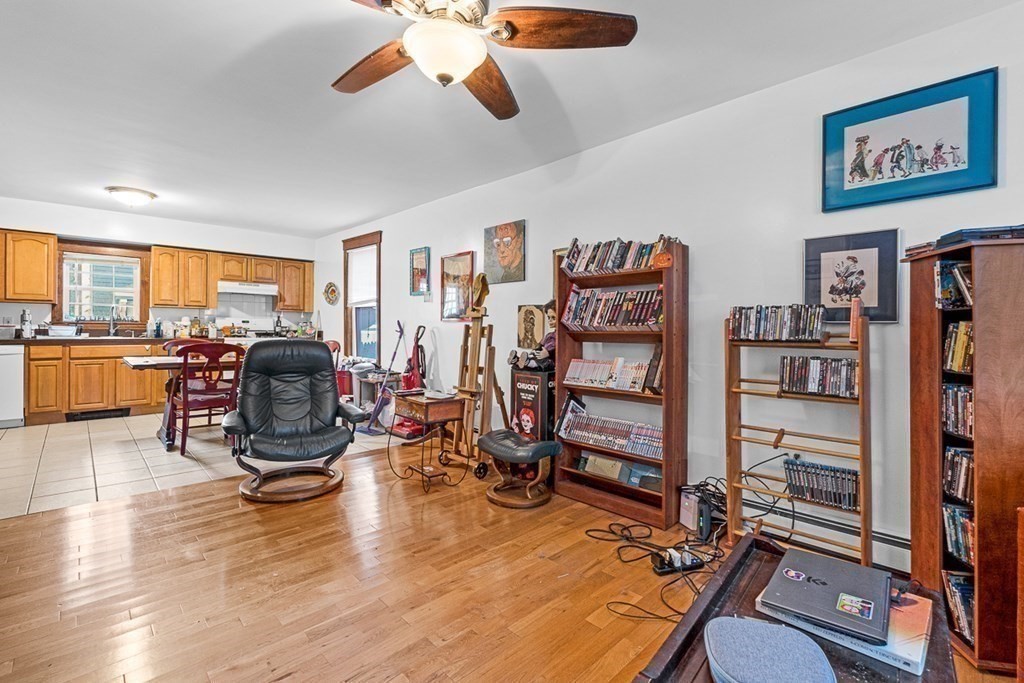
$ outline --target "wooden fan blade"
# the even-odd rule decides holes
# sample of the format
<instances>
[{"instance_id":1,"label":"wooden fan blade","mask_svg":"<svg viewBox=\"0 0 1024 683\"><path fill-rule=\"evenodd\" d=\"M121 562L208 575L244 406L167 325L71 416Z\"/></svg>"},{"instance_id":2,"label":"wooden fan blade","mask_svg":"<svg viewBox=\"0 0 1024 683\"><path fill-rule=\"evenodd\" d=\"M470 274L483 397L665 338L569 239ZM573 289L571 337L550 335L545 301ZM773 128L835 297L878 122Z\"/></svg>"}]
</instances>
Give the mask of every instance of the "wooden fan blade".
<instances>
[{"instance_id":1,"label":"wooden fan blade","mask_svg":"<svg viewBox=\"0 0 1024 683\"><path fill-rule=\"evenodd\" d=\"M405 53L401 39L395 39L364 58L336 80L332 86L335 90L344 93L355 93L397 72L414 61Z\"/></svg>"},{"instance_id":2,"label":"wooden fan blade","mask_svg":"<svg viewBox=\"0 0 1024 683\"><path fill-rule=\"evenodd\" d=\"M391 7L391 0L352 0L355 2L366 7L383 11L387 7Z\"/></svg>"},{"instance_id":3,"label":"wooden fan blade","mask_svg":"<svg viewBox=\"0 0 1024 683\"><path fill-rule=\"evenodd\" d=\"M505 23L511 35L505 40L491 36L497 43L511 47L541 49L565 49L627 46L637 34L637 22L635 16L586 10L538 7L515 7L501 9L486 18L485 24L490 25Z\"/></svg>"},{"instance_id":4,"label":"wooden fan blade","mask_svg":"<svg viewBox=\"0 0 1024 683\"><path fill-rule=\"evenodd\" d=\"M463 83L479 102L499 120L511 119L521 111L504 75L492 57L488 55L486 59Z\"/></svg>"}]
</instances>

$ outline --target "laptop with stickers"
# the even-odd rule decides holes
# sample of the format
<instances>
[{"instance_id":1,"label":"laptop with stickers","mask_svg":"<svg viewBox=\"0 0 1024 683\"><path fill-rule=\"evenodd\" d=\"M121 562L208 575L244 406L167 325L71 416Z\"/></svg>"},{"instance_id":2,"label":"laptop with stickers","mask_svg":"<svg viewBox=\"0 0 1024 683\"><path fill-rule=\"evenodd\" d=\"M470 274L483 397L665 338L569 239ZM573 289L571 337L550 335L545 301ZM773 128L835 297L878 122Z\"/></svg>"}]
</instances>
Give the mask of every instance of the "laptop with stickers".
<instances>
[{"instance_id":1,"label":"laptop with stickers","mask_svg":"<svg viewBox=\"0 0 1024 683\"><path fill-rule=\"evenodd\" d=\"M796 549L789 549L783 557L780 564L761 597L764 603L776 609L786 611L815 623L876 645L885 645L887 641L889 614L889 599L892 576L888 572Z\"/></svg>"}]
</instances>

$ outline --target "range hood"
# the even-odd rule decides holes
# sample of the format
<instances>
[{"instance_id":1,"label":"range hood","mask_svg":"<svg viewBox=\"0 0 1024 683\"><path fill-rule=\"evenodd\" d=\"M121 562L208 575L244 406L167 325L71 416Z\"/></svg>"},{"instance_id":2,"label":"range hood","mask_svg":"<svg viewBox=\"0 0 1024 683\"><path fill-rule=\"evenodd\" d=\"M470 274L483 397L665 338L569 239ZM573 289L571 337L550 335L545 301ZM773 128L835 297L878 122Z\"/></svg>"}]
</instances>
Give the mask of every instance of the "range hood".
<instances>
[{"instance_id":1,"label":"range hood","mask_svg":"<svg viewBox=\"0 0 1024 683\"><path fill-rule=\"evenodd\" d=\"M217 289L218 293L249 294L272 297L277 297L279 293L278 285L274 284L248 283L244 282L226 281L218 281Z\"/></svg>"}]
</instances>

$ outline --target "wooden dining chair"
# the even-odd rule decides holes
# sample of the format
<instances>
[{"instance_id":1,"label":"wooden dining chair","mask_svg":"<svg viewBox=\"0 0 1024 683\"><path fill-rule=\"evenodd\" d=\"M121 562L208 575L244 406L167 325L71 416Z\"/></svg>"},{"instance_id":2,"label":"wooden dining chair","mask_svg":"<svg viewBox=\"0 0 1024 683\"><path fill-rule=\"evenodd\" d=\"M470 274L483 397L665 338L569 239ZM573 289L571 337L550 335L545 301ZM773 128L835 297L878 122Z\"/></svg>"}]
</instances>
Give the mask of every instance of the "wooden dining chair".
<instances>
[{"instance_id":1,"label":"wooden dining chair","mask_svg":"<svg viewBox=\"0 0 1024 683\"><path fill-rule=\"evenodd\" d=\"M194 417L207 417L207 425L212 425L213 415L224 415L234 410L237 400L237 390L242 359L245 354L245 347L218 342L183 343L173 346L175 355L183 359L182 369L172 393L170 414L173 428L177 427L177 420L181 418L181 437L180 452L184 456L191 422ZM185 342L190 340L176 340Z\"/></svg>"}]
</instances>

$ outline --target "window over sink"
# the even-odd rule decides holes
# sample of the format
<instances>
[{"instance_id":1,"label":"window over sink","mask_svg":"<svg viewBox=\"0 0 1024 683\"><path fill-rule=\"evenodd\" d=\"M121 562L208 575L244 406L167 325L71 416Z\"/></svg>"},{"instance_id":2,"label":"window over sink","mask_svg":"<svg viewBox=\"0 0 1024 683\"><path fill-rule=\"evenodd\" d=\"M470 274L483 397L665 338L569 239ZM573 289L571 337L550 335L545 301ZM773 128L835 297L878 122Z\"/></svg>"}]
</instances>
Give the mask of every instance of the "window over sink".
<instances>
[{"instance_id":1,"label":"window over sink","mask_svg":"<svg viewBox=\"0 0 1024 683\"><path fill-rule=\"evenodd\" d=\"M82 253L63 251L62 292L62 321L70 322L108 321L113 316L116 321L141 322L141 259L132 257Z\"/></svg>"}]
</instances>

